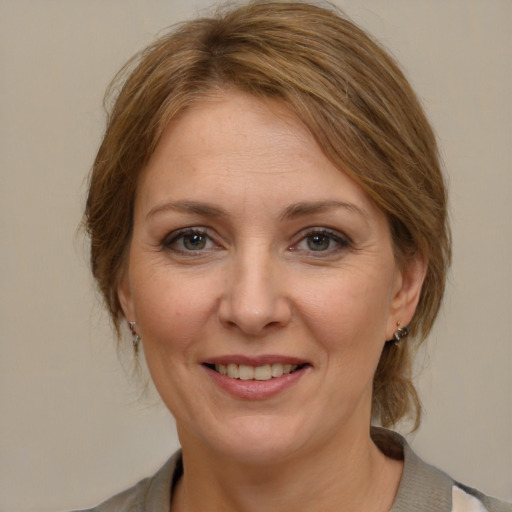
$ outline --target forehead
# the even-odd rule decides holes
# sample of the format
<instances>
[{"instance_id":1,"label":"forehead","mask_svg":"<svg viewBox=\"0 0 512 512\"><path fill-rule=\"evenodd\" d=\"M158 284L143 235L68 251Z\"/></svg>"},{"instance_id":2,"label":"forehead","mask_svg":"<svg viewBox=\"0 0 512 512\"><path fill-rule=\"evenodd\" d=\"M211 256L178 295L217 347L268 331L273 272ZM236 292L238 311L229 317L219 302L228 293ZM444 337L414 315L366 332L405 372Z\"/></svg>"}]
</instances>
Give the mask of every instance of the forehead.
<instances>
[{"instance_id":1,"label":"forehead","mask_svg":"<svg viewBox=\"0 0 512 512\"><path fill-rule=\"evenodd\" d=\"M168 125L149 163L149 169L158 160L161 165L164 159L172 161L209 159L219 161L219 165L231 165L240 170L236 160L242 160L249 154L262 160L266 158L270 163L286 151L295 151L301 146L314 146L313 137L287 104L282 101L266 98L258 98L234 89L222 92L216 92L193 104ZM276 162L272 171L277 171L278 165L283 171L286 166ZM243 167L247 169L247 161Z\"/></svg>"},{"instance_id":2,"label":"forehead","mask_svg":"<svg viewBox=\"0 0 512 512\"><path fill-rule=\"evenodd\" d=\"M142 175L137 201L147 208L156 202L192 196L194 199L227 202L243 195L247 201L250 196L264 195L258 199L270 205L278 201L349 200L362 204L366 209L372 210L376 207L359 185L343 171L334 166L321 150L310 132L285 103L274 100L264 100L236 91L230 91L207 99L184 112L168 126Z\"/></svg>"}]
</instances>

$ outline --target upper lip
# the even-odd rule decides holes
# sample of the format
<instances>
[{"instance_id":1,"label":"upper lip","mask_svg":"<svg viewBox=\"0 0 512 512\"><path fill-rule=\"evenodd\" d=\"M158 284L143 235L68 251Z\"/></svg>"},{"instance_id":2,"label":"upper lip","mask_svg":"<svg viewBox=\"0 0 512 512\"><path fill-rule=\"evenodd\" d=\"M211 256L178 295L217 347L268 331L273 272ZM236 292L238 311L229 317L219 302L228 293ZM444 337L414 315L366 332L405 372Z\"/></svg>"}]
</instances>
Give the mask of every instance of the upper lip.
<instances>
[{"instance_id":1,"label":"upper lip","mask_svg":"<svg viewBox=\"0 0 512 512\"><path fill-rule=\"evenodd\" d=\"M225 365L232 364L252 366L256 367L271 364L290 364L299 365L308 364L309 362L305 359L293 356L277 355L267 354L256 356L252 356L231 354L229 355L224 355L212 357L205 360L203 364L210 364L214 365L221 364Z\"/></svg>"}]
</instances>

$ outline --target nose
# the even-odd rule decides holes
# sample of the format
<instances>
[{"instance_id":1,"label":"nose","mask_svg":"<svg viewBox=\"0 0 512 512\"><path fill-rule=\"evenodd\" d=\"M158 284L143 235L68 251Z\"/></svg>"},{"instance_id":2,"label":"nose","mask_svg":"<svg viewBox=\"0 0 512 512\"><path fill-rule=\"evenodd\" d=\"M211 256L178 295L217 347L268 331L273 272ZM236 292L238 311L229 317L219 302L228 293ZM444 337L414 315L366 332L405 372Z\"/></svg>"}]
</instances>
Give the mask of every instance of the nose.
<instances>
[{"instance_id":1,"label":"nose","mask_svg":"<svg viewBox=\"0 0 512 512\"><path fill-rule=\"evenodd\" d=\"M289 301L286 296L283 272L278 263L274 261L271 253L263 248L247 252L234 259L228 270L225 289L219 305L219 319L224 326L231 328L236 328L248 335L255 336L261 336L271 331L287 325L291 317L291 309Z\"/></svg>"}]
</instances>

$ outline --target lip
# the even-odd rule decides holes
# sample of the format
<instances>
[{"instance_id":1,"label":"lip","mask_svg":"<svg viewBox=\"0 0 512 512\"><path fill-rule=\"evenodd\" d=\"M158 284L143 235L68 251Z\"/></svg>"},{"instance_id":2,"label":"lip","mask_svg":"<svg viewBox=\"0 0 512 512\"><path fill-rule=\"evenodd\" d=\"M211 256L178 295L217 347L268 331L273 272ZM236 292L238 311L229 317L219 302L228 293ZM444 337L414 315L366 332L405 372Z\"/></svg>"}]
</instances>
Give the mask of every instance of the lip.
<instances>
[{"instance_id":1,"label":"lip","mask_svg":"<svg viewBox=\"0 0 512 512\"><path fill-rule=\"evenodd\" d=\"M203 363L202 367L214 384L232 396L236 398L247 400L263 400L271 398L290 389L298 383L312 366L305 361L300 359L281 356L261 356L257 357L237 356L224 356L208 359L207 364L246 364L250 366L260 366L274 363L306 365L294 372L264 381L235 379L221 374L217 372Z\"/></svg>"}]
</instances>

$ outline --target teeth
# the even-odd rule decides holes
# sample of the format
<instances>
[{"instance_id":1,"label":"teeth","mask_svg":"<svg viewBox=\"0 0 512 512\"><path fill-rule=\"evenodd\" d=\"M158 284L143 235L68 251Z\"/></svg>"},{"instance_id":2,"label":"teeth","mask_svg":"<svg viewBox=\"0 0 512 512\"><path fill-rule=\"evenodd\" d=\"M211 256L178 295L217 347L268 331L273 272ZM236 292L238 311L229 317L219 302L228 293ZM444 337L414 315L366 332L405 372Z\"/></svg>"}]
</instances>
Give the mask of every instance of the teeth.
<instances>
[{"instance_id":1,"label":"teeth","mask_svg":"<svg viewBox=\"0 0 512 512\"><path fill-rule=\"evenodd\" d=\"M294 371L298 368L298 365L274 363L256 367L245 365L237 365L232 363L227 365L219 364L215 365L215 370L219 373L228 377L243 380L253 380L264 381L279 377L284 374L288 374Z\"/></svg>"},{"instance_id":2,"label":"teeth","mask_svg":"<svg viewBox=\"0 0 512 512\"><path fill-rule=\"evenodd\" d=\"M265 366L260 366L255 368L254 373L254 377L255 379L260 381L269 380L272 378L272 370L271 365L263 365Z\"/></svg>"},{"instance_id":3,"label":"teeth","mask_svg":"<svg viewBox=\"0 0 512 512\"><path fill-rule=\"evenodd\" d=\"M271 373L272 377L279 377L283 375L284 371L283 365L281 364L274 364L272 365L271 366Z\"/></svg>"},{"instance_id":4,"label":"teeth","mask_svg":"<svg viewBox=\"0 0 512 512\"><path fill-rule=\"evenodd\" d=\"M240 380L250 380L254 379L254 367L243 365L239 365L239 376Z\"/></svg>"},{"instance_id":5,"label":"teeth","mask_svg":"<svg viewBox=\"0 0 512 512\"><path fill-rule=\"evenodd\" d=\"M232 378L239 378L239 370L238 365L234 364L229 364L227 367L227 375Z\"/></svg>"}]
</instances>

